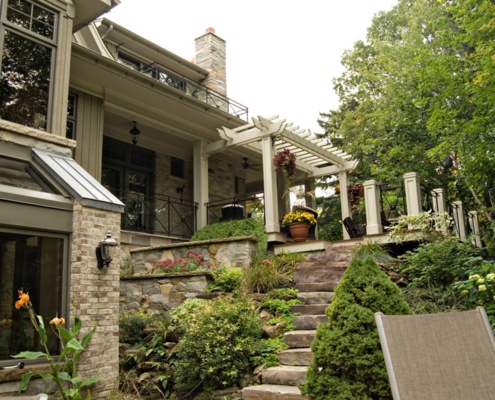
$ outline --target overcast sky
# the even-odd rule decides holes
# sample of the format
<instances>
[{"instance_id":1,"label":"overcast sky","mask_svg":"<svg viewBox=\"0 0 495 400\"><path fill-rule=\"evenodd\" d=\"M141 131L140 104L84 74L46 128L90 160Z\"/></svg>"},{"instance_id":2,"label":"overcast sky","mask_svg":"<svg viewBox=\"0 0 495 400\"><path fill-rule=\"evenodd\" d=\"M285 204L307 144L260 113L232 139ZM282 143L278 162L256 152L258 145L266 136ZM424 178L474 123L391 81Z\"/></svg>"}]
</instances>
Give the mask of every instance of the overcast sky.
<instances>
[{"instance_id":1,"label":"overcast sky","mask_svg":"<svg viewBox=\"0 0 495 400\"><path fill-rule=\"evenodd\" d=\"M356 41L366 39L366 32L374 15L381 11L389 11L399 0L254 0L242 2L233 0L183 0L172 2L161 0L121 0L121 4L114 8L106 17L187 60L192 60L194 56L194 39L204 34L206 28L213 27L217 35L227 41L227 85L228 97L248 107L250 118L259 115L266 117L277 115L303 128L316 132L322 132L316 121L320 112L326 112L338 106L338 99L333 89L332 79L339 76L343 70L340 61L344 51L352 48Z\"/></svg>"}]
</instances>

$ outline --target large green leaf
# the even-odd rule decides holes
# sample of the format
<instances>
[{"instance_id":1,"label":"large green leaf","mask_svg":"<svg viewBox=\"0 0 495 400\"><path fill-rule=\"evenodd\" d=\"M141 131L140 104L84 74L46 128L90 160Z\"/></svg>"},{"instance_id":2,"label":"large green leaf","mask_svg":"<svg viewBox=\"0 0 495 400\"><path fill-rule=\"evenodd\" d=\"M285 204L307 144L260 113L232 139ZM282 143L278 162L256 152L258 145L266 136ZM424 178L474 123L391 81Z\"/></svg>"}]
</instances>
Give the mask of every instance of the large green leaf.
<instances>
[{"instance_id":1,"label":"large green leaf","mask_svg":"<svg viewBox=\"0 0 495 400\"><path fill-rule=\"evenodd\" d=\"M33 372L29 372L24 374L23 373L21 381L19 385L18 391L20 392L25 389L30 380L35 373Z\"/></svg>"},{"instance_id":2,"label":"large green leaf","mask_svg":"<svg viewBox=\"0 0 495 400\"><path fill-rule=\"evenodd\" d=\"M25 351L11 357L16 358L35 359L42 357L46 357L46 354L42 352L37 352Z\"/></svg>"}]
</instances>

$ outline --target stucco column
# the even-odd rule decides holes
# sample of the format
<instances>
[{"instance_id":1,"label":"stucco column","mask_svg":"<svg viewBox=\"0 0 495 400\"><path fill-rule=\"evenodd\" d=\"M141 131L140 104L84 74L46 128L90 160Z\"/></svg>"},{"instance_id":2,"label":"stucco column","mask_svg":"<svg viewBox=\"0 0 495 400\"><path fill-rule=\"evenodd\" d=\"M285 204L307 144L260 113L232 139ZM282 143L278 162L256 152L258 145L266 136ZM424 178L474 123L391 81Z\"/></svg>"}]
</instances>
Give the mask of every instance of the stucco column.
<instances>
[{"instance_id":1,"label":"stucco column","mask_svg":"<svg viewBox=\"0 0 495 400\"><path fill-rule=\"evenodd\" d=\"M407 213L409 215L419 215L422 211L421 203L421 199L420 184L418 174L415 172L405 173L403 177L404 179L405 191L406 195Z\"/></svg>"},{"instance_id":2,"label":"stucco column","mask_svg":"<svg viewBox=\"0 0 495 400\"><path fill-rule=\"evenodd\" d=\"M208 157L204 152L205 143L202 141L194 142L193 153L193 191L194 201L198 203L198 208L196 222L197 220L197 229L199 230L207 225L207 211L205 203L209 202L208 183Z\"/></svg>"},{"instance_id":3,"label":"stucco column","mask_svg":"<svg viewBox=\"0 0 495 400\"><path fill-rule=\"evenodd\" d=\"M341 215L342 221L347 217L351 217L351 213L348 195L348 175L345 171L339 173L340 196L341 200ZM342 226L343 232L343 236L344 240L349 240L350 236L344 226Z\"/></svg>"},{"instance_id":4,"label":"stucco column","mask_svg":"<svg viewBox=\"0 0 495 400\"><path fill-rule=\"evenodd\" d=\"M441 213L445 212L446 208L444 192L444 190L440 188L435 188L437 189L433 189L431 193L433 198L433 211L437 213Z\"/></svg>"},{"instance_id":5,"label":"stucco column","mask_svg":"<svg viewBox=\"0 0 495 400\"><path fill-rule=\"evenodd\" d=\"M383 228L381 224L380 211L381 211L379 195L378 184L375 180L368 180L370 181L365 181L363 185L364 189L365 202L366 220L366 235L375 234L379 234L383 233Z\"/></svg>"},{"instance_id":6,"label":"stucco column","mask_svg":"<svg viewBox=\"0 0 495 400\"><path fill-rule=\"evenodd\" d=\"M263 167L264 190L265 222L265 228L267 233L280 233L280 225L278 219L278 193L276 179L275 169L272 163L274 155L274 150L271 137L266 137L261 140Z\"/></svg>"},{"instance_id":7,"label":"stucco column","mask_svg":"<svg viewBox=\"0 0 495 400\"><path fill-rule=\"evenodd\" d=\"M466 233L466 229L464 217L464 210L463 203L460 201L455 201L452 203L453 209L453 214L458 236L461 241L465 241L466 239L467 234Z\"/></svg>"}]
</instances>

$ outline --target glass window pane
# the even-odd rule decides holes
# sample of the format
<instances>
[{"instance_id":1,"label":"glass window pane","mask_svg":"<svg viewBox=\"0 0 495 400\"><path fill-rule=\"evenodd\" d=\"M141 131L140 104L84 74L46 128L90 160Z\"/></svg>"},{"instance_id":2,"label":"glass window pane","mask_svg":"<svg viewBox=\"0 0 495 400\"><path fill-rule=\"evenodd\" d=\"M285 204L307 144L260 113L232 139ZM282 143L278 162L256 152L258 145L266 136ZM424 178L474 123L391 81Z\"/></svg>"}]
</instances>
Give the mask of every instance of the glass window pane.
<instances>
[{"instance_id":1,"label":"glass window pane","mask_svg":"<svg viewBox=\"0 0 495 400\"><path fill-rule=\"evenodd\" d=\"M0 74L0 117L7 120L46 131L47 123L48 103L52 49L48 47L7 30L6 30L3 50L2 67Z\"/></svg>"},{"instance_id":2,"label":"glass window pane","mask_svg":"<svg viewBox=\"0 0 495 400\"><path fill-rule=\"evenodd\" d=\"M25 293L29 293L33 308L38 315L42 315L45 321L45 325L49 327L49 321L57 315L62 317L62 293L64 246L64 239L59 237L48 237L35 234L28 234L5 232L0 232L0 361L8 360L12 364L11 356L23 351L44 351L39 342L39 337L31 323L29 314L25 308L16 309L14 305L18 297L18 290L22 289ZM53 354L59 354L58 343L54 335L49 335L48 347Z\"/></svg>"},{"instance_id":3,"label":"glass window pane","mask_svg":"<svg viewBox=\"0 0 495 400\"><path fill-rule=\"evenodd\" d=\"M7 20L10 22L50 39L54 39L55 19L56 14L48 10L34 4L26 0L10 0L7 11Z\"/></svg>"}]
</instances>

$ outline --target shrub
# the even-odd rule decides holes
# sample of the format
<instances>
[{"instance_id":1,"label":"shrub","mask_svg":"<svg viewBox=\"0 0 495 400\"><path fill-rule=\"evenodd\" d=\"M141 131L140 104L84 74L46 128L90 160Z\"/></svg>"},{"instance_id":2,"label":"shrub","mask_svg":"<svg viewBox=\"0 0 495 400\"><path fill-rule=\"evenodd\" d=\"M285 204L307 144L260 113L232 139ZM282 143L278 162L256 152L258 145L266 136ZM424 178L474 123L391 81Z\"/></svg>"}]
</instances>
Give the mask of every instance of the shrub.
<instances>
[{"instance_id":1,"label":"shrub","mask_svg":"<svg viewBox=\"0 0 495 400\"><path fill-rule=\"evenodd\" d=\"M411 312L406 302L402 299L400 290L385 274L371 258L365 260L354 259L343 275L330 305L326 312L330 322L318 325L317 333L312 345L314 358L307 375L307 385L305 389L313 400L384 399L391 399L389 384L373 313L380 311L386 314L407 314Z\"/></svg>"},{"instance_id":2,"label":"shrub","mask_svg":"<svg viewBox=\"0 0 495 400\"><path fill-rule=\"evenodd\" d=\"M232 220L208 225L205 227L199 230L191 237L191 241L199 241L243 236L254 236L260 239L258 244L261 255L265 253L267 249L267 235L263 224L252 219L244 219L242 220Z\"/></svg>"},{"instance_id":3,"label":"shrub","mask_svg":"<svg viewBox=\"0 0 495 400\"><path fill-rule=\"evenodd\" d=\"M404 262L400 269L406 276L412 286L425 288L428 287L447 287L465 272L465 263L480 251L467 242L460 242L456 237L446 237L434 242L420 244L414 251L409 251L405 254L399 257Z\"/></svg>"},{"instance_id":4,"label":"shrub","mask_svg":"<svg viewBox=\"0 0 495 400\"><path fill-rule=\"evenodd\" d=\"M377 242L366 241L361 244L355 247L352 251L353 258L357 258L363 260L370 257L378 264L388 264L396 260L391 256L383 245Z\"/></svg>"},{"instance_id":5,"label":"shrub","mask_svg":"<svg viewBox=\"0 0 495 400\"><path fill-rule=\"evenodd\" d=\"M246 270L245 282L248 292L255 293L266 293L275 288L281 286L284 281L284 275L277 270L277 265L269 259L258 256L253 258L250 266Z\"/></svg>"},{"instance_id":6,"label":"shrub","mask_svg":"<svg viewBox=\"0 0 495 400\"><path fill-rule=\"evenodd\" d=\"M419 214L405 215L400 216L397 223L388 228L390 238L397 243L408 241L423 241L430 242L435 241L444 237L454 237L453 229L453 220L448 213L434 213L427 211Z\"/></svg>"},{"instance_id":7,"label":"shrub","mask_svg":"<svg viewBox=\"0 0 495 400\"><path fill-rule=\"evenodd\" d=\"M237 290L239 290L243 282L244 274L243 269L235 266L222 266L212 271L212 276L215 282L208 286L207 292L225 292L232 293Z\"/></svg>"},{"instance_id":8,"label":"shrub","mask_svg":"<svg viewBox=\"0 0 495 400\"><path fill-rule=\"evenodd\" d=\"M199 271L208 271L212 269L212 264L204 260L203 256L200 254L194 254L193 252L189 251L186 258L160 260L160 261L152 259L150 261L153 266L149 273L150 274L158 274L177 273Z\"/></svg>"},{"instance_id":9,"label":"shrub","mask_svg":"<svg viewBox=\"0 0 495 400\"><path fill-rule=\"evenodd\" d=\"M141 342L143 339L143 330L151 325L153 316L140 310L141 311L120 311L119 316L119 342L124 343L135 344Z\"/></svg>"},{"instance_id":10,"label":"shrub","mask_svg":"<svg viewBox=\"0 0 495 400\"><path fill-rule=\"evenodd\" d=\"M177 352L176 375L178 387L182 390L193 391L197 389L211 390L236 384L241 375L252 368L251 358L255 355L259 347L258 342L261 336L261 326L258 314L252 302L245 296L234 297L230 296L211 300L189 299L172 312L172 321L182 333Z\"/></svg>"}]
</instances>

